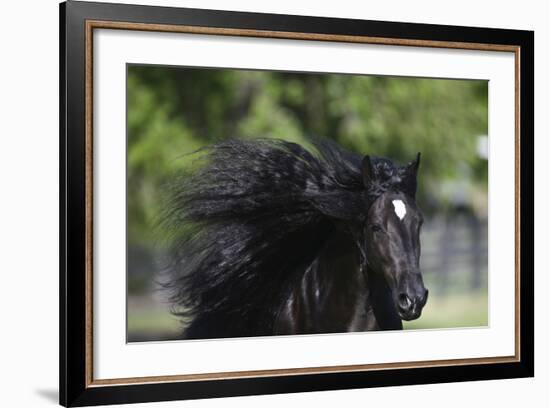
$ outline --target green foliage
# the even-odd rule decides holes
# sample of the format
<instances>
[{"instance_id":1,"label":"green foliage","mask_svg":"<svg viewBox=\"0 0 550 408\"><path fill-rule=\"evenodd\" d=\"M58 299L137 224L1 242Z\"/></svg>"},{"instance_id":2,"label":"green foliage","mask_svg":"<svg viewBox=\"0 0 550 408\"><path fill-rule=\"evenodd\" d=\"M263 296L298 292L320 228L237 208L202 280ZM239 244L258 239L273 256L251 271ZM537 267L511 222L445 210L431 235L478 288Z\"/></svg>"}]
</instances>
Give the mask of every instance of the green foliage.
<instances>
[{"instance_id":1,"label":"green foliage","mask_svg":"<svg viewBox=\"0 0 550 408\"><path fill-rule=\"evenodd\" d=\"M230 137L254 138L259 137L281 138L307 145L312 136L329 138L356 152L389 157L403 162L411 160L418 151L422 152L420 200L436 197L440 207L451 194L445 186L458 182L467 185L471 200L484 202L487 180L487 163L476 154L477 136L487 134L488 85L486 81L449 80L332 74L310 74L222 69L181 68L131 65L128 69L128 222L130 243L150 244L152 227L159 209L162 186L179 169L189 164L187 154L202 146Z\"/></svg>"}]
</instances>

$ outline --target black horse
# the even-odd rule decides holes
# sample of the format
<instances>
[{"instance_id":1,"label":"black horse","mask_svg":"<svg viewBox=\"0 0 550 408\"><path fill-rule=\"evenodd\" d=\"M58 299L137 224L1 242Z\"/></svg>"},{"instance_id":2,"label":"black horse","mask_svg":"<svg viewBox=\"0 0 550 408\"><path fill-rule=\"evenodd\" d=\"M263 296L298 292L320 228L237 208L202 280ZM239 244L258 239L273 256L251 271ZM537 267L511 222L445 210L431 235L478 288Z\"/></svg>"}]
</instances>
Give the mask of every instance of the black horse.
<instances>
[{"instance_id":1,"label":"black horse","mask_svg":"<svg viewBox=\"0 0 550 408\"><path fill-rule=\"evenodd\" d=\"M416 178L421 155L405 166L396 165L388 159L358 156L328 142L317 141L313 153L297 144L276 140L230 140L202 150L200 165L174 183L164 223L170 232L172 247L169 287L175 311L188 323L182 337L198 339L268 335L402 329L402 321L419 318L428 296L419 270L421 213L415 202Z\"/></svg>"}]
</instances>

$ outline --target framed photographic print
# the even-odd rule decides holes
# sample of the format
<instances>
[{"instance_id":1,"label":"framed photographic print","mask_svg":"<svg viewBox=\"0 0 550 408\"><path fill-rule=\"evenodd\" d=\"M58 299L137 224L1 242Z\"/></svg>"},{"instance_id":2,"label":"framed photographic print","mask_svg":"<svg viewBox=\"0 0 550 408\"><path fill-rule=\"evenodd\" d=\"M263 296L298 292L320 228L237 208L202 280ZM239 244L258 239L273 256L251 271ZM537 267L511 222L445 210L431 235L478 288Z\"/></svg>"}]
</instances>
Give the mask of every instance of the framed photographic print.
<instances>
[{"instance_id":1,"label":"framed photographic print","mask_svg":"<svg viewBox=\"0 0 550 408\"><path fill-rule=\"evenodd\" d=\"M79 406L534 376L533 323L533 151L534 33L525 31L67 1L60 6L60 181L61 185L60 302L60 404Z\"/></svg>"}]
</instances>

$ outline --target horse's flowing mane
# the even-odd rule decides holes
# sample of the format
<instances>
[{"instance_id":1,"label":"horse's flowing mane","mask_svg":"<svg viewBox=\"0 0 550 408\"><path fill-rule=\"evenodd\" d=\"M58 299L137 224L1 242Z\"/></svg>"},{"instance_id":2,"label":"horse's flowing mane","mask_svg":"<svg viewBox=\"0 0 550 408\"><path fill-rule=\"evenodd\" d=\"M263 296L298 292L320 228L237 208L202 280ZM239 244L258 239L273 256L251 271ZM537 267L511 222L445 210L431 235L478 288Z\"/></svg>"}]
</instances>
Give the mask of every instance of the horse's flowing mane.
<instances>
[{"instance_id":1,"label":"horse's flowing mane","mask_svg":"<svg viewBox=\"0 0 550 408\"><path fill-rule=\"evenodd\" d=\"M272 139L231 140L205 148L200 154L201 165L180 177L173 183L163 223L171 235L170 279L168 285L175 313L192 321L184 335L194 338L264 335L271 334L274 318L280 305L282 295L316 258L323 245L339 223L363 221L372 201L389 188L400 188L399 169L386 159L370 159L372 178L366 184L363 172L364 158L325 141L316 141L311 152L298 144ZM216 333L208 332L212 327L216 327Z\"/></svg>"}]
</instances>

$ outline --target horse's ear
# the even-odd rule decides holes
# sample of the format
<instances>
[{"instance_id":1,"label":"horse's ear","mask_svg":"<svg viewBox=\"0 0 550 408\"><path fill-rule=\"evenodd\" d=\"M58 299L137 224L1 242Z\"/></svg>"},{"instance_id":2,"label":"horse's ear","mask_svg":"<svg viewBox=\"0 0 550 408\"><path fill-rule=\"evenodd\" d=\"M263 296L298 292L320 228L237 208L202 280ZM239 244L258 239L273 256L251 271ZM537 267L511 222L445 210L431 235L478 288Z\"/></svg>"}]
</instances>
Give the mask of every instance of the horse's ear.
<instances>
[{"instance_id":1,"label":"horse's ear","mask_svg":"<svg viewBox=\"0 0 550 408\"><path fill-rule=\"evenodd\" d=\"M421 154L422 153L418 152L415 160L411 161L407 166L406 168L406 172L407 176L417 179L416 178L418 170L420 164Z\"/></svg>"},{"instance_id":2,"label":"horse's ear","mask_svg":"<svg viewBox=\"0 0 550 408\"><path fill-rule=\"evenodd\" d=\"M421 153L418 151L416 159L412 161L406 166L404 178L403 177L405 191L413 197L415 197L417 188L417 176L418 170L420 163Z\"/></svg>"},{"instance_id":3,"label":"horse's ear","mask_svg":"<svg viewBox=\"0 0 550 408\"><path fill-rule=\"evenodd\" d=\"M363 182L365 187L368 187L371 183L374 178L375 175L373 166L369 155L366 155L363 160L362 163L362 168Z\"/></svg>"}]
</instances>

